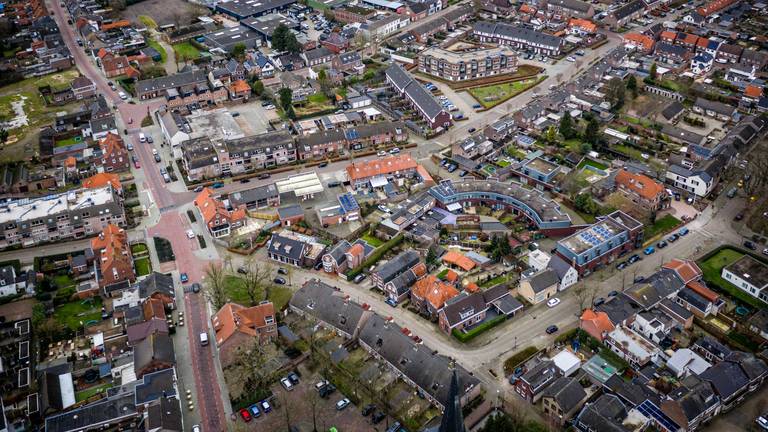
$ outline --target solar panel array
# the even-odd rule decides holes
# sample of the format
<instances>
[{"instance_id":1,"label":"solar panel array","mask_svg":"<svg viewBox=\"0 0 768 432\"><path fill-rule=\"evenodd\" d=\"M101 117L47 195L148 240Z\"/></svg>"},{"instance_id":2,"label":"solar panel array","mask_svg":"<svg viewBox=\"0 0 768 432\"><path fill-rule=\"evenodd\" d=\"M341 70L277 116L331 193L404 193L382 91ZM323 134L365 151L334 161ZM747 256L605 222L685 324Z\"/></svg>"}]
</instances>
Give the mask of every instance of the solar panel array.
<instances>
[{"instance_id":1,"label":"solar panel array","mask_svg":"<svg viewBox=\"0 0 768 432\"><path fill-rule=\"evenodd\" d=\"M637 407L638 411L647 417L655 420L661 427L670 432L676 432L681 428L676 423L665 414L654 404L650 400L646 400Z\"/></svg>"},{"instance_id":2,"label":"solar panel array","mask_svg":"<svg viewBox=\"0 0 768 432\"><path fill-rule=\"evenodd\" d=\"M355 199L348 192L339 196L339 201L346 213L358 209L359 205Z\"/></svg>"}]
</instances>

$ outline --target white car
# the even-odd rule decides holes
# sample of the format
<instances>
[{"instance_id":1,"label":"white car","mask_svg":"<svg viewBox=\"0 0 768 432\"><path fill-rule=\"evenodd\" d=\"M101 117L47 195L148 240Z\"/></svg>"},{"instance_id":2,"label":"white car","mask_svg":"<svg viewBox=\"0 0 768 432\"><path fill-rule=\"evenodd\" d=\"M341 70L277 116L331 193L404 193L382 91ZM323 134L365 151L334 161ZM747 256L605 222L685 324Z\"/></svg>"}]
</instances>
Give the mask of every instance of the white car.
<instances>
[{"instance_id":1,"label":"white car","mask_svg":"<svg viewBox=\"0 0 768 432\"><path fill-rule=\"evenodd\" d=\"M570 62L574 62L577 60L574 57L570 56L565 59Z\"/></svg>"},{"instance_id":2,"label":"white car","mask_svg":"<svg viewBox=\"0 0 768 432\"><path fill-rule=\"evenodd\" d=\"M289 391L293 390L293 385L288 378L285 377L280 379L281 384L285 389Z\"/></svg>"},{"instance_id":3,"label":"white car","mask_svg":"<svg viewBox=\"0 0 768 432\"><path fill-rule=\"evenodd\" d=\"M547 301L547 306L551 308L556 306L560 303L560 299L558 298L552 298Z\"/></svg>"},{"instance_id":4,"label":"white car","mask_svg":"<svg viewBox=\"0 0 768 432\"><path fill-rule=\"evenodd\" d=\"M396 154L400 153L400 149L396 147L392 149L388 152L393 155Z\"/></svg>"},{"instance_id":5,"label":"white car","mask_svg":"<svg viewBox=\"0 0 768 432\"><path fill-rule=\"evenodd\" d=\"M189 239L194 239L196 235L195 234L192 229L186 231L186 234Z\"/></svg>"},{"instance_id":6,"label":"white car","mask_svg":"<svg viewBox=\"0 0 768 432\"><path fill-rule=\"evenodd\" d=\"M120 91L118 94L121 99L123 100L127 100L128 98L128 97L124 92Z\"/></svg>"},{"instance_id":7,"label":"white car","mask_svg":"<svg viewBox=\"0 0 768 432\"><path fill-rule=\"evenodd\" d=\"M385 206L383 205L378 205L378 209L383 212L386 213L391 213L391 210Z\"/></svg>"},{"instance_id":8,"label":"white car","mask_svg":"<svg viewBox=\"0 0 768 432\"><path fill-rule=\"evenodd\" d=\"M326 381L328 380L322 380L318 382L315 385L316 390L319 390L330 382Z\"/></svg>"},{"instance_id":9,"label":"white car","mask_svg":"<svg viewBox=\"0 0 768 432\"><path fill-rule=\"evenodd\" d=\"M275 109L275 105L271 104L264 106L265 111L266 110L273 110Z\"/></svg>"},{"instance_id":10,"label":"white car","mask_svg":"<svg viewBox=\"0 0 768 432\"><path fill-rule=\"evenodd\" d=\"M336 403L336 409L338 410L342 410L348 406L350 404L350 400L348 398L344 398Z\"/></svg>"},{"instance_id":11,"label":"white car","mask_svg":"<svg viewBox=\"0 0 768 432\"><path fill-rule=\"evenodd\" d=\"M201 429L199 425L193 425L192 430L192 432L201 432Z\"/></svg>"},{"instance_id":12,"label":"white car","mask_svg":"<svg viewBox=\"0 0 768 432\"><path fill-rule=\"evenodd\" d=\"M381 150L377 152L377 156L382 157L386 156L387 155L386 151L382 150Z\"/></svg>"}]
</instances>

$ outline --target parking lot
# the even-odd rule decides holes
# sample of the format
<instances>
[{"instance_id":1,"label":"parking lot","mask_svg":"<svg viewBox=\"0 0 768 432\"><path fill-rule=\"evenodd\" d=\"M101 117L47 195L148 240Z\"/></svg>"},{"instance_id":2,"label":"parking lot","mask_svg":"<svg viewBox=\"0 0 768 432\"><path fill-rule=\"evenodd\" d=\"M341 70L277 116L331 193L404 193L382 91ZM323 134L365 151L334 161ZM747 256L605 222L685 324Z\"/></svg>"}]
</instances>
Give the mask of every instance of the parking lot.
<instances>
[{"instance_id":1,"label":"parking lot","mask_svg":"<svg viewBox=\"0 0 768 432\"><path fill-rule=\"evenodd\" d=\"M273 407L271 412L261 414L247 423L247 430L260 431L281 431L288 430L288 424L300 431L311 431L316 426L318 431L326 431L335 426L340 431L358 431L385 430L387 422L383 421L376 425L371 425L370 416L366 417L362 416L360 408L351 403L342 410L336 410L336 403L345 397L338 389L326 398L321 398L315 384L321 380L320 376L311 372L307 368L300 366L299 370L301 374L300 382L288 391L279 383L272 386L273 395L272 402ZM238 415L237 422L243 425L243 419ZM316 425L313 424L313 410L315 414Z\"/></svg>"}]
</instances>

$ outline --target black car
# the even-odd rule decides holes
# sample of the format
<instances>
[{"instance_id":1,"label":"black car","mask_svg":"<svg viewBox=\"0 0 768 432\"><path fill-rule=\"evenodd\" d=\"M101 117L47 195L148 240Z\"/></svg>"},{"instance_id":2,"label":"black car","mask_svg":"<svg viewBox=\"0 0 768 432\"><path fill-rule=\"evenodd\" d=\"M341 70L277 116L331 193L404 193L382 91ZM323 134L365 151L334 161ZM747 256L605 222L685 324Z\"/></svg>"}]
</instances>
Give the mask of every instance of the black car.
<instances>
[{"instance_id":1,"label":"black car","mask_svg":"<svg viewBox=\"0 0 768 432\"><path fill-rule=\"evenodd\" d=\"M250 179L246 178L245 178L238 181L242 184L250 183Z\"/></svg>"},{"instance_id":2,"label":"black car","mask_svg":"<svg viewBox=\"0 0 768 432\"><path fill-rule=\"evenodd\" d=\"M740 221L744 218L744 214L742 211L734 216L734 221Z\"/></svg>"},{"instance_id":3,"label":"black car","mask_svg":"<svg viewBox=\"0 0 768 432\"><path fill-rule=\"evenodd\" d=\"M318 270L322 269L323 265L322 261L319 262L314 266L314 270Z\"/></svg>"},{"instance_id":4,"label":"black car","mask_svg":"<svg viewBox=\"0 0 768 432\"><path fill-rule=\"evenodd\" d=\"M751 250L756 250L756 248L755 244L750 241L744 241L743 246Z\"/></svg>"},{"instance_id":5,"label":"black car","mask_svg":"<svg viewBox=\"0 0 768 432\"><path fill-rule=\"evenodd\" d=\"M278 268L277 273L278 271L278 274L286 275L288 273L287 269L280 267L282 268Z\"/></svg>"},{"instance_id":6,"label":"black car","mask_svg":"<svg viewBox=\"0 0 768 432\"><path fill-rule=\"evenodd\" d=\"M468 131L468 133L474 133L476 130L476 128L472 127L474 128L469 128Z\"/></svg>"},{"instance_id":7,"label":"black car","mask_svg":"<svg viewBox=\"0 0 768 432\"><path fill-rule=\"evenodd\" d=\"M547 334L552 334L558 331L559 330L557 326L555 325L551 325L545 329Z\"/></svg>"},{"instance_id":8,"label":"black car","mask_svg":"<svg viewBox=\"0 0 768 432\"><path fill-rule=\"evenodd\" d=\"M614 297L618 295L618 291L613 290L611 291L607 294L609 298L610 297Z\"/></svg>"},{"instance_id":9,"label":"black car","mask_svg":"<svg viewBox=\"0 0 768 432\"><path fill-rule=\"evenodd\" d=\"M239 273L245 275L249 273L248 269L246 268L247 267L241 266L237 268L237 273Z\"/></svg>"},{"instance_id":10,"label":"black car","mask_svg":"<svg viewBox=\"0 0 768 432\"><path fill-rule=\"evenodd\" d=\"M374 411L375 411L376 407L374 404L368 404L362 409L361 413L362 415L367 417L368 416Z\"/></svg>"},{"instance_id":11,"label":"black car","mask_svg":"<svg viewBox=\"0 0 768 432\"><path fill-rule=\"evenodd\" d=\"M658 247L656 248L662 249L666 247L667 246L667 242L664 240L662 240L658 242L656 246Z\"/></svg>"},{"instance_id":12,"label":"black car","mask_svg":"<svg viewBox=\"0 0 768 432\"><path fill-rule=\"evenodd\" d=\"M619 270L622 270L626 268L628 265L628 263L626 262L621 262L615 267Z\"/></svg>"},{"instance_id":13,"label":"black car","mask_svg":"<svg viewBox=\"0 0 768 432\"><path fill-rule=\"evenodd\" d=\"M297 385L299 382L299 378L297 374L293 372L290 372L287 377L293 385Z\"/></svg>"},{"instance_id":14,"label":"black car","mask_svg":"<svg viewBox=\"0 0 768 432\"><path fill-rule=\"evenodd\" d=\"M383 412L379 411L375 413L372 418L372 422L373 424L377 424L381 422L386 416Z\"/></svg>"},{"instance_id":15,"label":"black car","mask_svg":"<svg viewBox=\"0 0 768 432\"><path fill-rule=\"evenodd\" d=\"M192 290L194 293L198 293L200 291L201 287L202 286L198 283L194 283L193 285L192 283Z\"/></svg>"},{"instance_id":16,"label":"black car","mask_svg":"<svg viewBox=\"0 0 768 432\"><path fill-rule=\"evenodd\" d=\"M594 301L593 306L597 307L605 303L605 299L601 297L599 297Z\"/></svg>"},{"instance_id":17,"label":"black car","mask_svg":"<svg viewBox=\"0 0 768 432\"><path fill-rule=\"evenodd\" d=\"M631 256L628 261L629 264L632 264L636 262L641 260L641 258L639 255L635 254Z\"/></svg>"},{"instance_id":18,"label":"black car","mask_svg":"<svg viewBox=\"0 0 768 432\"><path fill-rule=\"evenodd\" d=\"M331 182L330 182L326 185L330 188L337 187L341 186L341 182L337 181L333 181Z\"/></svg>"},{"instance_id":19,"label":"black car","mask_svg":"<svg viewBox=\"0 0 768 432\"><path fill-rule=\"evenodd\" d=\"M327 397L336 391L336 387L332 384L330 383L320 388L319 393L319 394L322 398L326 398Z\"/></svg>"},{"instance_id":20,"label":"black car","mask_svg":"<svg viewBox=\"0 0 768 432\"><path fill-rule=\"evenodd\" d=\"M259 175L258 178L259 179L261 180L270 178L270 174L268 173L263 173Z\"/></svg>"},{"instance_id":21,"label":"black car","mask_svg":"<svg viewBox=\"0 0 768 432\"><path fill-rule=\"evenodd\" d=\"M667 239L668 242L672 243L676 241L679 237L678 234L674 233L675 234L670 235Z\"/></svg>"},{"instance_id":22,"label":"black car","mask_svg":"<svg viewBox=\"0 0 768 432\"><path fill-rule=\"evenodd\" d=\"M323 168L327 166L328 166L328 162L323 162L318 165L318 168Z\"/></svg>"},{"instance_id":23,"label":"black car","mask_svg":"<svg viewBox=\"0 0 768 432\"><path fill-rule=\"evenodd\" d=\"M276 277L273 281L275 284L284 285L286 284L286 280L285 279L280 277Z\"/></svg>"},{"instance_id":24,"label":"black car","mask_svg":"<svg viewBox=\"0 0 768 432\"><path fill-rule=\"evenodd\" d=\"M643 276L636 276L633 281L635 283L639 283L644 281L645 279L645 277Z\"/></svg>"}]
</instances>

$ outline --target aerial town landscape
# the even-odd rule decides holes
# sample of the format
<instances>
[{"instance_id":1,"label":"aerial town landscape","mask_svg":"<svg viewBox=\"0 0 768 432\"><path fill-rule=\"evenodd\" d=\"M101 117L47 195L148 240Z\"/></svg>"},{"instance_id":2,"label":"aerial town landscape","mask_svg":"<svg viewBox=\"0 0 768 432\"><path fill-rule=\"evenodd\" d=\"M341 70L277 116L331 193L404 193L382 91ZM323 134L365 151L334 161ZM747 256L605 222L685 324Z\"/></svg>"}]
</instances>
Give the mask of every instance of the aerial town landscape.
<instances>
[{"instance_id":1,"label":"aerial town landscape","mask_svg":"<svg viewBox=\"0 0 768 432\"><path fill-rule=\"evenodd\" d=\"M768 1L743 0L0 0L0 432L184 431L599 432L768 431L768 127Z\"/></svg>"}]
</instances>

